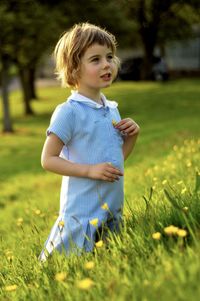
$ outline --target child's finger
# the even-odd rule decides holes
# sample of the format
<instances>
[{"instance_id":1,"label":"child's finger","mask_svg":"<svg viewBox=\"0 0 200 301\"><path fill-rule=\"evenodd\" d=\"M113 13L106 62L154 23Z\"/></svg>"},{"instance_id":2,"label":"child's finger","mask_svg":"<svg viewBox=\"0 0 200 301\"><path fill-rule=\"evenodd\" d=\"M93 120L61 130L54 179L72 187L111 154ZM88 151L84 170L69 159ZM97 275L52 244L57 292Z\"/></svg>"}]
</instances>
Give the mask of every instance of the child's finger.
<instances>
[{"instance_id":1,"label":"child's finger","mask_svg":"<svg viewBox=\"0 0 200 301\"><path fill-rule=\"evenodd\" d=\"M117 180L119 180L119 177L118 176L113 174L114 173L106 172L105 171L104 176L105 176L110 179Z\"/></svg>"},{"instance_id":2,"label":"child's finger","mask_svg":"<svg viewBox=\"0 0 200 301\"><path fill-rule=\"evenodd\" d=\"M118 175L123 176L123 173L117 168L111 165L109 166L108 167L108 171L114 174Z\"/></svg>"}]
</instances>

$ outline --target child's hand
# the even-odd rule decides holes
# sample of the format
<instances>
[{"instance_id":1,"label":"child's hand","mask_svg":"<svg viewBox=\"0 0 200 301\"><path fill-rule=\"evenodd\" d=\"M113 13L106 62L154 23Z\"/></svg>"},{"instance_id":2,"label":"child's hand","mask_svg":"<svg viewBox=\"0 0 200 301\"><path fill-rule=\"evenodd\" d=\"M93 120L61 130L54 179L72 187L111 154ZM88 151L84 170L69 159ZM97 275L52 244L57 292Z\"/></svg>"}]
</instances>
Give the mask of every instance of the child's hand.
<instances>
[{"instance_id":1,"label":"child's hand","mask_svg":"<svg viewBox=\"0 0 200 301\"><path fill-rule=\"evenodd\" d=\"M110 163L99 163L101 164L89 165L88 173L88 177L92 179L102 180L110 182L115 182L113 181L119 180L119 176L123 176L123 174L119 169L115 167Z\"/></svg>"},{"instance_id":2,"label":"child's hand","mask_svg":"<svg viewBox=\"0 0 200 301\"><path fill-rule=\"evenodd\" d=\"M121 134L128 136L134 136L138 134L140 129L138 125L135 121L130 118L126 118L124 119L123 119L114 126L117 129L121 132Z\"/></svg>"}]
</instances>

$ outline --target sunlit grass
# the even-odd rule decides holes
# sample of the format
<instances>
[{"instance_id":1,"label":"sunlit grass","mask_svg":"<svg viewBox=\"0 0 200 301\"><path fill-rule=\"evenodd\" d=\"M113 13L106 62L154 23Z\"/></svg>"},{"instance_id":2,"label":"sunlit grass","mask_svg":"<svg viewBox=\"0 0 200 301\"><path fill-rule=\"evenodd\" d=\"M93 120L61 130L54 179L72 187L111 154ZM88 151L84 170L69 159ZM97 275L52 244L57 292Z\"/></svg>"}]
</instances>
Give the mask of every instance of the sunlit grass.
<instances>
[{"instance_id":1,"label":"sunlit grass","mask_svg":"<svg viewBox=\"0 0 200 301\"><path fill-rule=\"evenodd\" d=\"M0 220L1 245L0 250L1 259L0 266L0 299L5 300L118 300L198 300L200 293L199 283L200 273L199 255L200 217L200 155L199 125L200 107L199 94L200 90L199 80L185 80L167 83L116 83L105 92L108 98L118 101L122 117L131 116L141 125L141 134L134 152L125 164L125 203L124 218L125 222L121 235L110 235L108 247L101 241L96 245L94 253L87 253L78 258L73 254L67 258L63 255L56 254L41 266L38 257L52 226L58 215L59 205L60 176L43 171L40 165L40 155L51 113L56 105L66 99L71 91L56 87L42 88L38 91L39 101L33 101L33 107L37 115L33 117L23 117L23 108L19 91L11 95L12 114L16 131L14 135L0 135ZM102 209L108 210L105 199Z\"/></svg>"}]
</instances>

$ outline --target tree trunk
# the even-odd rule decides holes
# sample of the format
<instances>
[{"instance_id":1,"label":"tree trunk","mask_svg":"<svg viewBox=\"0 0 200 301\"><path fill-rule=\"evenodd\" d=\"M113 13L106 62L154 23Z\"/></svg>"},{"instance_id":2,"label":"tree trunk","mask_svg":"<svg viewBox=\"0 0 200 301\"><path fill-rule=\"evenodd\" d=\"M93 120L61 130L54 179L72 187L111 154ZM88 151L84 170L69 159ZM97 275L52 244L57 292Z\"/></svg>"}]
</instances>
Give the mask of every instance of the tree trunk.
<instances>
[{"instance_id":1,"label":"tree trunk","mask_svg":"<svg viewBox=\"0 0 200 301\"><path fill-rule=\"evenodd\" d=\"M30 85L29 76L29 69L24 67L25 68L19 68L19 74L23 91L23 96L25 112L25 115L34 115L34 113L31 107L31 106L30 102L32 98L31 95Z\"/></svg>"},{"instance_id":2,"label":"tree trunk","mask_svg":"<svg viewBox=\"0 0 200 301\"><path fill-rule=\"evenodd\" d=\"M146 11L145 0L140 0L140 4L138 14L138 21L140 25L140 32L142 40L144 53L144 60L141 69L141 79L145 80L149 80L152 79L153 56L156 44L158 31L159 21L158 17L154 18L155 19L150 22L149 22L146 16Z\"/></svg>"},{"instance_id":3,"label":"tree trunk","mask_svg":"<svg viewBox=\"0 0 200 301\"><path fill-rule=\"evenodd\" d=\"M12 121L11 122L10 111L9 102L8 83L9 78L8 74L9 64L9 59L6 54L1 56L2 62L2 96L3 114L3 132L13 132Z\"/></svg>"},{"instance_id":4,"label":"tree trunk","mask_svg":"<svg viewBox=\"0 0 200 301\"><path fill-rule=\"evenodd\" d=\"M31 99L38 99L36 92L35 83L35 67L31 67L29 70L29 79L30 91L30 95Z\"/></svg>"}]
</instances>

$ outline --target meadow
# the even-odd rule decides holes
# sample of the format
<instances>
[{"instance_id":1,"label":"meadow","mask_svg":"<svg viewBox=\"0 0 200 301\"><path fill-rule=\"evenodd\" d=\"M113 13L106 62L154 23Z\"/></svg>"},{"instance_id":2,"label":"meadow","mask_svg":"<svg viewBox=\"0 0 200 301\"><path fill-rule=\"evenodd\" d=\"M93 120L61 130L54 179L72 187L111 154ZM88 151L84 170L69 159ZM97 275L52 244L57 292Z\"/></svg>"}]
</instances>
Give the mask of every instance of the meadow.
<instances>
[{"instance_id":1,"label":"meadow","mask_svg":"<svg viewBox=\"0 0 200 301\"><path fill-rule=\"evenodd\" d=\"M56 253L42 265L37 259L58 213L61 177L43 170L40 164L40 156L45 137L45 131L49 123L50 116L56 105L64 101L71 91L57 87L38 88L39 99L32 102L36 116L23 117L23 107L20 91L12 92L10 98L15 134L0 134L0 256L0 300L13 301L26 300L30 301L79 300L114 300L164 301L171 300L199 300L200 296L200 241L200 93L200 79L170 81L166 83L118 82L104 92L108 98L118 102L122 119L130 115L142 128L134 151L125 163L125 192L124 225L119 235L110 235L108 247L101 243L97 244L93 253L85 253L80 257L73 254L68 257Z\"/></svg>"}]
</instances>

